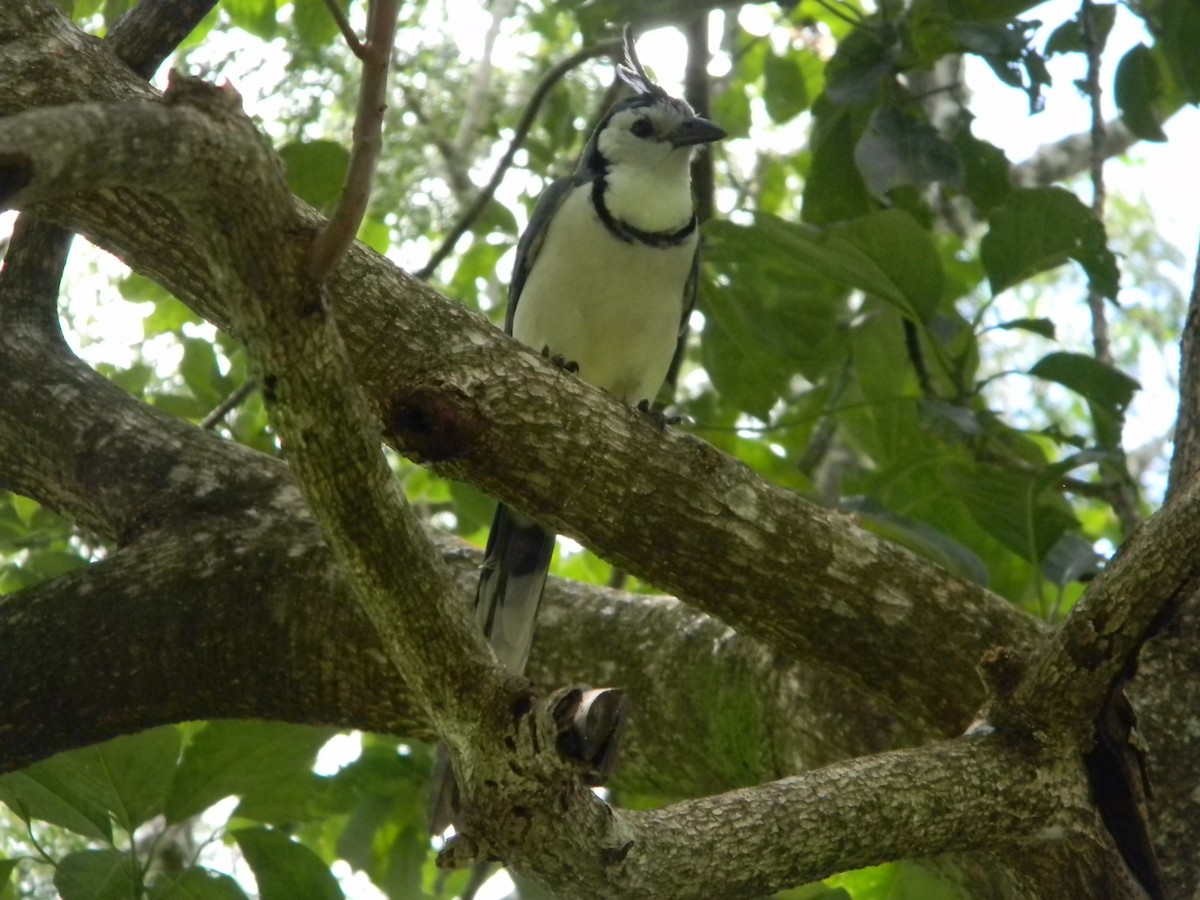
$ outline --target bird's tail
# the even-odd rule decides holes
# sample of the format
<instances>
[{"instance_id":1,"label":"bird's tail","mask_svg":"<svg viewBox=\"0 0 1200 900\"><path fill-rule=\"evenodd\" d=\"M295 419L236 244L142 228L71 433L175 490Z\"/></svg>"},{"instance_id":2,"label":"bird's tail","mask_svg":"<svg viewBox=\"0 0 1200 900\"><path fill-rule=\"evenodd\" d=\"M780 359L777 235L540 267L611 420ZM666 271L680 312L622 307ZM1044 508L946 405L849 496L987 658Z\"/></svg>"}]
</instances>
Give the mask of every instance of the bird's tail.
<instances>
[{"instance_id":1,"label":"bird's tail","mask_svg":"<svg viewBox=\"0 0 1200 900\"><path fill-rule=\"evenodd\" d=\"M475 618L500 662L513 673L522 674L528 657L543 589L555 544L555 532L503 504L498 504L485 551L475 603ZM444 745L439 748L434 774L431 804L431 828L434 834L441 834L452 822L456 801L455 795L457 788Z\"/></svg>"}]
</instances>

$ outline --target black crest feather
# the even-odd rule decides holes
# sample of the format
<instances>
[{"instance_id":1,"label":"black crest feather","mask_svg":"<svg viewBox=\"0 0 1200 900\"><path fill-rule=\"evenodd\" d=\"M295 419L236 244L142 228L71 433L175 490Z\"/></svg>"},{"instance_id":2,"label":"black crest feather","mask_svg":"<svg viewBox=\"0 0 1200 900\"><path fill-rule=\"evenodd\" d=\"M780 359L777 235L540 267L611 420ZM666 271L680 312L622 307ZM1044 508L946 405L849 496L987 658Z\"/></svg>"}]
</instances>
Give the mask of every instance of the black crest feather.
<instances>
[{"instance_id":1,"label":"black crest feather","mask_svg":"<svg viewBox=\"0 0 1200 900\"><path fill-rule=\"evenodd\" d=\"M631 25L626 24L623 29L624 49L624 59L618 64L617 69L619 77L638 92L645 94L666 96L666 92L652 80L638 58Z\"/></svg>"}]
</instances>

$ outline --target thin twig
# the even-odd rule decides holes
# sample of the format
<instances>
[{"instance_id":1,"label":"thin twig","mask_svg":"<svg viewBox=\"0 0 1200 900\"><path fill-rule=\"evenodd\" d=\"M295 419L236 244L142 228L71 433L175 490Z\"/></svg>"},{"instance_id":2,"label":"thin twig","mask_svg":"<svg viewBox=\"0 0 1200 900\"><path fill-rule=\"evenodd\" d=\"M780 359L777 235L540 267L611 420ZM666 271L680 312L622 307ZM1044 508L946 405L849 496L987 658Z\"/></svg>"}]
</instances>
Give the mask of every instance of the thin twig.
<instances>
[{"instance_id":1,"label":"thin twig","mask_svg":"<svg viewBox=\"0 0 1200 900\"><path fill-rule=\"evenodd\" d=\"M552 67L540 81L531 98L508 146L488 183L451 229L442 243L422 268L415 273L416 279L427 280L441 263L453 250L457 243L487 206L528 134L543 101L553 87L568 73L583 63L595 57L616 52L621 49L620 41L613 40L599 43L581 50Z\"/></svg>"},{"instance_id":2,"label":"thin twig","mask_svg":"<svg viewBox=\"0 0 1200 900\"><path fill-rule=\"evenodd\" d=\"M1096 32L1096 11L1092 0L1082 0L1081 16L1087 63L1087 70L1085 82L1091 110L1089 170L1093 189L1092 211L1101 222L1105 214L1106 194L1103 171L1104 165L1105 124L1101 108L1100 57L1102 48L1099 36ZM1098 360L1108 365L1112 364L1112 355L1108 332L1103 295L1089 283L1088 302L1092 319L1092 334L1094 353Z\"/></svg>"},{"instance_id":3,"label":"thin twig","mask_svg":"<svg viewBox=\"0 0 1200 900\"><path fill-rule=\"evenodd\" d=\"M387 74L394 41L397 14L397 0L371 0L368 10L367 36L362 48L362 76L353 133L351 156L341 196L336 210L310 246L307 268L308 275L318 282L326 280L336 268L354 240L367 208L372 180L381 150L383 114L386 107Z\"/></svg>"},{"instance_id":4,"label":"thin twig","mask_svg":"<svg viewBox=\"0 0 1200 900\"><path fill-rule=\"evenodd\" d=\"M255 379L248 379L233 391L208 413L200 423L200 427L205 430L210 430L220 423L228 413L241 404L245 399L257 386Z\"/></svg>"},{"instance_id":5,"label":"thin twig","mask_svg":"<svg viewBox=\"0 0 1200 900\"><path fill-rule=\"evenodd\" d=\"M351 52L360 60L365 60L365 50L354 31L348 19L336 0L325 0L325 4L343 36Z\"/></svg>"},{"instance_id":6,"label":"thin twig","mask_svg":"<svg viewBox=\"0 0 1200 900\"><path fill-rule=\"evenodd\" d=\"M1099 222L1104 220L1106 201L1104 176L1106 128L1101 107L1100 67L1103 41L1097 30L1098 13L1093 0L1082 0L1081 13L1084 43L1087 60L1086 86L1091 112L1089 168L1093 189L1092 210ZM1129 536L1142 520L1135 484L1130 474L1119 435L1116 450L1118 458L1113 464L1120 482L1112 494L1112 507L1125 535ZM1087 300L1091 316L1093 348L1096 359L1109 366L1114 364L1106 317L1105 297L1089 278Z\"/></svg>"}]
</instances>

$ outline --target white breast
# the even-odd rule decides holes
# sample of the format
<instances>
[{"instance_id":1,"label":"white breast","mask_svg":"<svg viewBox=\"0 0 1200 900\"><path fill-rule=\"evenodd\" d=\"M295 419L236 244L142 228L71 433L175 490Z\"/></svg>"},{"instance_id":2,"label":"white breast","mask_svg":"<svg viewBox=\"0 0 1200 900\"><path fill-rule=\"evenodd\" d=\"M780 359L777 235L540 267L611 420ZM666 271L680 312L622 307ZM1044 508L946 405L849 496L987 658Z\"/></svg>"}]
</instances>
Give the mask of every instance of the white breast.
<instances>
[{"instance_id":1,"label":"white breast","mask_svg":"<svg viewBox=\"0 0 1200 900\"><path fill-rule=\"evenodd\" d=\"M513 322L513 336L537 351L544 349L578 364L580 377L631 404L653 399L664 381L676 345L683 307L684 292L698 237L694 234L680 246L658 248L622 241L605 229L590 200L590 184L572 190L552 219L543 244L520 295Z\"/></svg>"}]
</instances>

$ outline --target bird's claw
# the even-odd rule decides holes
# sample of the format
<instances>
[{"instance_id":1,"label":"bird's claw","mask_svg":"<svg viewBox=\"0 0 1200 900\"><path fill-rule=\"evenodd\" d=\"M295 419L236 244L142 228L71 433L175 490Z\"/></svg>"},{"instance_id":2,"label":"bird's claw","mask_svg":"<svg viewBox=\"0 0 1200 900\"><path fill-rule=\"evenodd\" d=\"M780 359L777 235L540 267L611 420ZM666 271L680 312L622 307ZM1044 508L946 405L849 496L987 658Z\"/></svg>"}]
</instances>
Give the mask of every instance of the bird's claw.
<instances>
[{"instance_id":1,"label":"bird's claw","mask_svg":"<svg viewBox=\"0 0 1200 900\"><path fill-rule=\"evenodd\" d=\"M644 414L656 425L663 430L670 426L677 426L683 422L683 417L679 415L669 413L663 409L657 409L652 407L650 401L644 399L639 401L636 407L638 411Z\"/></svg>"},{"instance_id":2,"label":"bird's claw","mask_svg":"<svg viewBox=\"0 0 1200 900\"><path fill-rule=\"evenodd\" d=\"M548 360L558 368L572 374L577 374L579 370L579 364L575 361L570 361L560 354L551 355L549 346L545 345L542 350L541 355Z\"/></svg>"}]
</instances>

